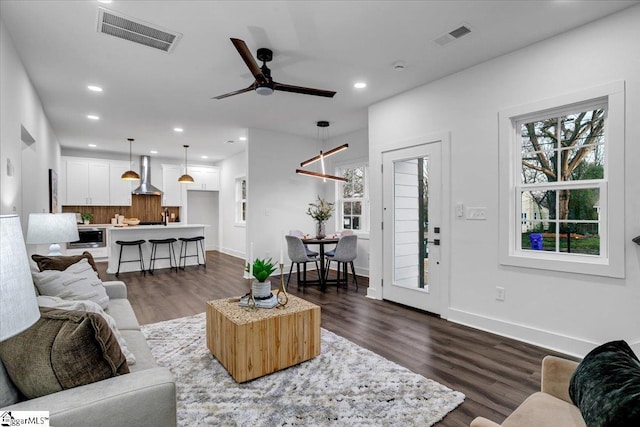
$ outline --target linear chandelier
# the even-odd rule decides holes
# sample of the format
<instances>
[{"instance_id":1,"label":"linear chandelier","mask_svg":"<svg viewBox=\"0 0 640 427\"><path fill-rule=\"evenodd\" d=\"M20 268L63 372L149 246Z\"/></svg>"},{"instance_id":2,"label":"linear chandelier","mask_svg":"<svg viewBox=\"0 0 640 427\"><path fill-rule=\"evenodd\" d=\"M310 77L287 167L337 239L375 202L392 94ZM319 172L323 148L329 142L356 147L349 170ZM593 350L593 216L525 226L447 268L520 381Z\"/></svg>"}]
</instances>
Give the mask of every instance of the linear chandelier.
<instances>
[{"instance_id":1,"label":"linear chandelier","mask_svg":"<svg viewBox=\"0 0 640 427\"><path fill-rule=\"evenodd\" d=\"M327 174L325 171L324 158L335 154L348 148L348 144L344 144L324 152L322 151L317 155L300 163L301 168L319 161L321 164L321 172L317 172L296 168L296 173L313 177L332 180L342 182L347 182L347 179L333 175ZM318 133L319 134L321 128L328 128L330 122L326 121L317 121Z\"/></svg>"}]
</instances>

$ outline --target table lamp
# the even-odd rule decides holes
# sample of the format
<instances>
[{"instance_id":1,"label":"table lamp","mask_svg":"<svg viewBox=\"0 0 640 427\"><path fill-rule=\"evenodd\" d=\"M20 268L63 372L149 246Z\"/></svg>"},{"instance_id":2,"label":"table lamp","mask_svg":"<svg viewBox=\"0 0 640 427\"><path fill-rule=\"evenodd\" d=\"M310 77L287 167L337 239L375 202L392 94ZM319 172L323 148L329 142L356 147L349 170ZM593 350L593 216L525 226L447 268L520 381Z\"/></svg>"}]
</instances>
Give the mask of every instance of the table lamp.
<instances>
[{"instance_id":1,"label":"table lamp","mask_svg":"<svg viewBox=\"0 0 640 427\"><path fill-rule=\"evenodd\" d=\"M76 217L74 213L30 213L26 242L30 244L50 244L48 256L58 256L62 255L59 243L65 243L79 240L79 236L76 221Z\"/></svg>"},{"instance_id":2,"label":"table lamp","mask_svg":"<svg viewBox=\"0 0 640 427\"><path fill-rule=\"evenodd\" d=\"M33 325L40 317L36 296L30 270L29 262L23 237L19 217L15 215L0 215L0 299L2 306L0 313L0 342L18 334Z\"/></svg>"}]
</instances>

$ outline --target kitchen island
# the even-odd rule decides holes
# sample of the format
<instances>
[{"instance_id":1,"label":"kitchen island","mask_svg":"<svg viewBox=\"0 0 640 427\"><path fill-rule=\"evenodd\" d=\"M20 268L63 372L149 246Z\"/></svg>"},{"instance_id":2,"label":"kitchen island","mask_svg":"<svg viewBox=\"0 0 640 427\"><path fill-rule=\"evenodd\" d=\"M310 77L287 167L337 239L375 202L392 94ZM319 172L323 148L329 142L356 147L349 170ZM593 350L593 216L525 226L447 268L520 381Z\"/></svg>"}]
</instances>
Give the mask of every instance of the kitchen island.
<instances>
[{"instance_id":1,"label":"kitchen island","mask_svg":"<svg viewBox=\"0 0 640 427\"><path fill-rule=\"evenodd\" d=\"M204 228L209 225L199 224L170 223L166 225L141 225L120 227L111 225L107 227L108 268L106 273L115 274L118 270L118 260L120 253L120 245L114 243L119 240L143 240L147 241L142 246L143 257L145 269L149 269L151 246L148 239L186 238L204 236ZM123 261L138 258L137 247L125 247L122 257ZM121 263L120 272L140 271L140 265L136 262ZM169 245L158 245L156 257L168 257ZM154 269L170 268L169 259L156 259ZM179 239L174 245L176 257L179 261L181 243ZM186 259L186 265L197 265L196 257ZM189 254L195 254L195 245L189 244Z\"/></svg>"}]
</instances>

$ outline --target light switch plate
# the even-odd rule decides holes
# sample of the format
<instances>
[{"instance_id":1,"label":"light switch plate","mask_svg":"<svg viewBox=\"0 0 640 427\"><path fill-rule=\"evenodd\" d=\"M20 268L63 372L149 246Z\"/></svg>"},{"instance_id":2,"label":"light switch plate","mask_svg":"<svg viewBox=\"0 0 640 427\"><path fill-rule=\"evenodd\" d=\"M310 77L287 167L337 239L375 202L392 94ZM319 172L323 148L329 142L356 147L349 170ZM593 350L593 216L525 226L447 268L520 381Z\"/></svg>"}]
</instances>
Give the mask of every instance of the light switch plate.
<instances>
[{"instance_id":1,"label":"light switch plate","mask_svg":"<svg viewBox=\"0 0 640 427\"><path fill-rule=\"evenodd\" d=\"M485 207L469 207L468 209L467 207L466 218L469 220L486 220L487 218L487 208Z\"/></svg>"}]
</instances>

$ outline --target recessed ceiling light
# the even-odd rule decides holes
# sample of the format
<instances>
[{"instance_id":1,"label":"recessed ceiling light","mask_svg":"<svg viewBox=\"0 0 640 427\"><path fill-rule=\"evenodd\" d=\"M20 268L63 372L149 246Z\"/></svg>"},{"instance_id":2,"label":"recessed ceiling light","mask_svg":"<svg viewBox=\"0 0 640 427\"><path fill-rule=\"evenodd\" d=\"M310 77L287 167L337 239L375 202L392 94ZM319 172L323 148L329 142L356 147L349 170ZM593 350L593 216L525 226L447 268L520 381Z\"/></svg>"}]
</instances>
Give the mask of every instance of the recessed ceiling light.
<instances>
[{"instance_id":1,"label":"recessed ceiling light","mask_svg":"<svg viewBox=\"0 0 640 427\"><path fill-rule=\"evenodd\" d=\"M88 146L94 148L98 146L95 144L88 144Z\"/></svg>"},{"instance_id":2,"label":"recessed ceiling light","mask_svg":"<svg viewBox=\"0 0 640 427\"><path fill-rule=\"evenodd\" d=\"M158 151L154 150L151 150L150 153L153 154L158 154Z\"/></svg>"},{"instance_id":3,"label":"recessed ceiling light","mask_svg":"<svg viewBox=\"0 0 640 427\"><path fill-rule=\"evenodd\" d=\"M87 118L91 120L99 120L100 118L100 117L96 115L90 115L92 114L88 115L87 114Z\"/></svg>"},{"instance_id":4,"label":"recessed ceiling light","mask_svg":"<svg viewBox=\"0 0 640 427\"><path fill-rule=\"evenodd\" d=\"M364 82L357 82L354 84L354 88L358 89L362 89L367 87L367 84Z\"/></svg>"},{"instance_id":5,"label":"recessed ceiling light","mask_svg":"<svg viewBox=\"0 0 640 427\"><path fill-rule=\"evenodd\" d=\"M233 140L227 140L226 143L228 144L232 144L236 142Z\"/></svg>"},{"instance_id":6,"label":"recessed ceiling light","mask_svg":"<svg viewBox=\"0 0 640 427\"><path fill-rule=\"evenodd\" d=\"M87 88L91 91L97 92L101 92L104 90L100 87L95 85L88 85Z\"/></svg>"},{"instance_id":7,"label":"recessed ceiling light","mask_svg":"<svg viewBox=\"0 0 640 427\"><path fill-rule=\"evenodd\" d=\"M246 141L247 139L247 137L243 136L239 137L239 140L242 141Z\"/></svg>"},{"instance_id":8,"label":"recessed ceiling light","mask_svg":"<svg viewBox=\"0 0 640 427\"><path fill-rule=\"evenodd\" d=\"M204 159L208 159L208 156L206 155L202 155L201 158Z\"/></svg>"},{"instance_id":9,"label":"recessed ceiling light","mask_svg":"<svg viewBox=\"0 0 640 427\"><path fill-rule=\"evenodd\" d=\"M172 129L176 132L183 132L184 130L185 129L178 127L176 127Z\"/></svg>"}]
</instances>

